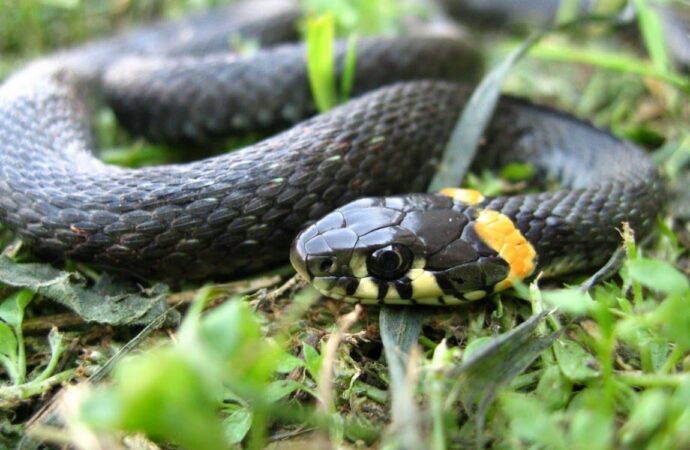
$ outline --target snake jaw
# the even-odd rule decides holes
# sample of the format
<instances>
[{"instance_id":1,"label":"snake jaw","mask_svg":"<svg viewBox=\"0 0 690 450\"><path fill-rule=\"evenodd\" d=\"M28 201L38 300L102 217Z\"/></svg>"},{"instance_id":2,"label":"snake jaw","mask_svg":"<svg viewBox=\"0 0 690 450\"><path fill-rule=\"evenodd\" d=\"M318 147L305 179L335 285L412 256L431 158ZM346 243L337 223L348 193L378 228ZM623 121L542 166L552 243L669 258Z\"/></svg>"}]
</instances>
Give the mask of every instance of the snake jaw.
<instances>
[{"instance_id":1,"label":"snake jaw","mask_svg":"<svg viewBox=\"0 0 690 450\"><path fill-rule=\"evenodd\" d=\"M307 255L303 240L298 237L293 242L290 251L289 259L293 267L302 278L307 281L310 282L312 279L307 269L306 263Z\"/></svg>"}]
</instances>

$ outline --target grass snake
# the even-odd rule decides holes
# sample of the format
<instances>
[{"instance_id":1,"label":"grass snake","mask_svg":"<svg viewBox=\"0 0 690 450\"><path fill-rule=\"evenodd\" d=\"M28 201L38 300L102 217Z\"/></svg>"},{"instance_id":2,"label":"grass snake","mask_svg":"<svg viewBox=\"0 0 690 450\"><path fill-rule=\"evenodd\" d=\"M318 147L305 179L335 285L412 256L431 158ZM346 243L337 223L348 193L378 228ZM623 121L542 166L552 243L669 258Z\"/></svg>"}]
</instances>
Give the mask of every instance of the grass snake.
<instances>
[{"instance_id":1,"label":"grass snake","mask_svg":"<svg viewBox=\"0 0 690 450\"><path fill-rule=\"evenodd\" d=\"M295 38L298 12L290 1L245 2L180 22L155 25L51 55L27 65L0 85L0 221L15 231L36 253L49 258L70 258L155 278L196 278L255 271L287 259L291 241L307 226L292 248L294 266L323 291L337 297L390 302L466 300L509 285L508 277L528 276L543 270L555 273L601 265L621 240L617 229L626 221L638 234L648 233L665 197L652 161L636 146L563 113L508 96L502 97L478 154L477 167L494 167L517 161L533 164L539 179L554 179L562 189L526 195L486 198L467 191L454 191L452 195L406 194L425 190L471 88L455 80L478 72L478 54L464 43L445 37L362 39L358 42L354 93L357 97L327 113L316 115L309 88L302 44L282 43ZM106 165L95 156L97 145L92 128L93 102L103 97L129 132L161 143L207 146L237 131L287 129L265 140L236 151L190 163L131 169ZM237 36L270 47L247 56L222 52ZM519 242L521 250L507 254L510 242ZM345 46L336 48L340 68Z\"/></svg>"}]
</instances>

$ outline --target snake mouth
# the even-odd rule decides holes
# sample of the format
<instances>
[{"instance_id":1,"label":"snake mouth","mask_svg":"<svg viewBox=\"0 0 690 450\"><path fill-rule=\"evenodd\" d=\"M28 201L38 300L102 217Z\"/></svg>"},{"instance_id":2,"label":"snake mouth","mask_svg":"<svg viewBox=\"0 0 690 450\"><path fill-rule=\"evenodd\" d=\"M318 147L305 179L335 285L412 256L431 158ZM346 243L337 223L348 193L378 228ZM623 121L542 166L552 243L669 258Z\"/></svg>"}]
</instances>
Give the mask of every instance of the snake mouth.
<instances>
[{"instance_id":1,"label":"snake mouth","mask_svg":"<svg viewBox=\"0 0 690 450\"><path fill-rule=\"evenodd\" d=\"M304 242L299 235L293 242L290 251L289 259L293 267L302 278L308 282L312 282L312 277L307 267L307 254Z\"/></svg>"},{"instance_id":2,"label":"snake mouth","mask_svg":"<svg viewBox=\"0 0 690 450\"><path fill-rule=\"evenodd\" d=\"M356 303L366 305L411 305L450 306L466 304L484 298L488 292L484 290L475 290L459 295L449 295L444 293L433 280L434 275L430 272L424 271L417 282L409 284L404 281L391 282L370 277L361 278L351 277L314 277L311 283L320 293L326 297L351 303ZM415 296L410 293L416 291Z\"/></svg>"}]
</instances>

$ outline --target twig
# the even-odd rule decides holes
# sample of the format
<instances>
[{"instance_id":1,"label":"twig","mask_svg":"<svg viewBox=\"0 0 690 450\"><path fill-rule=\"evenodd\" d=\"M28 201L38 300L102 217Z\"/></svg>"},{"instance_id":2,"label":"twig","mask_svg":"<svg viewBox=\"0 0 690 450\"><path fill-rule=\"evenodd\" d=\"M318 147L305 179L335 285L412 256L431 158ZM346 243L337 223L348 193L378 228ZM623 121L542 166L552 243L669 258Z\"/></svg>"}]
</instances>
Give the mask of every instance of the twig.
<instances>
[{"instance_id":1,"label":"twig","mask_svg":"<svg viewBox=\"0 0 690 450\"><path fill-rule=\"evenodd\" d=\"M338 321L338 329L332 333L327 342L323 354L323 358L317 384L319 394L320 408L326 417L332 417L335 410L332 393L333 375L333 370L338 346L347 332L358 319L362 311L362 307L358 303L353 311L341 317ZM335 440L340 440L333 429L334 421L328 420L331 430L331 443Z\"/></svg>"}]
</instances>

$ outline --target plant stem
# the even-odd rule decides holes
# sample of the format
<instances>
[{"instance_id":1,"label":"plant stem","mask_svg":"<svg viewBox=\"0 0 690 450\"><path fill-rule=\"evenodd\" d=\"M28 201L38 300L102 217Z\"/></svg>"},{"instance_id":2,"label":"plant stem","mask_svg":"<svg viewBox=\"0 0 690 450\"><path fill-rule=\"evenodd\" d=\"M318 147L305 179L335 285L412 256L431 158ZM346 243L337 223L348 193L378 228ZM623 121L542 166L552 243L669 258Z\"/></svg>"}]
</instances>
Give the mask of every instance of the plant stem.
<instances>
[{"instance_id":1,"label":"plant stem","mask_svg":"<svg viewBox=\"0 0 690 450\"><path fill-rule=\"evenodd\" d=\"M0 407L13 407L17 402L32 396L40 394L46 391L56 385L69 380L75 375L77 369L70 369L59 373L39 382L33 381L23 384L12 386L0 387Z\"/></svg>"},{"instance_id":2,"label":"plant stem","mask_svg":"<svg viewBox=\"0 0 690 450\"><path fill-rule=\"evenodd\" d=\"M665 374L659 373L651 374L647 374L640 372L620 372L616 374L617 378L626 384L631 386L648 388L659 387L678 387L685 383L690 379L687 374Z\"/></svg>"},{"instance_id":3,"label":"plant stem","mask_svg":"<svg viewBox=\"0 0 690 450\"><path fill-rule=\"evenodd\" d=\"M671 373L677 364L683 357L685 354L685 350L683 347L676 344L676 345L671 352L664 363L659 372L666 374Z\"/></svg>"},{"instance_id":4,"label":"plant stem","mask_svg":"<svg viewBox=\"0 0 690 450\"><path fill-rule=\"evenodd\" d=\"M21 324L14 329L17 341L17 363L16 367L17 371L16 382L17 385L21 385L25 381L26 377L26 351L24 343L23 330Z\"/></svg>"}]
</instances>

